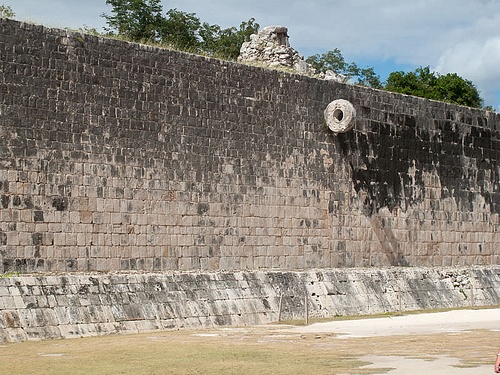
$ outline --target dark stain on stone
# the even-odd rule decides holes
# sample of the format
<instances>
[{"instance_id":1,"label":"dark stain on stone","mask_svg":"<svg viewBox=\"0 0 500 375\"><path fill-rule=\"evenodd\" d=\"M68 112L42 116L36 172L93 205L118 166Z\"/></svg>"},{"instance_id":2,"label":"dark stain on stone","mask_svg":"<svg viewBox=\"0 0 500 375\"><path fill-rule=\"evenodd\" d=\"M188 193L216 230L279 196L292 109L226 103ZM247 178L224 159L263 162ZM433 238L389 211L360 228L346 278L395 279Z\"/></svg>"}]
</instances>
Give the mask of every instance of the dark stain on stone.
<instances>
[{"instance_id":1,"label":"dark stain on stone","mask_svg":"<svg viewBox=\"0 0 500 375\"><path fill-rule=\"evenodd\" d=\"M67 197L54 197L52 201L52 206L58 211L63 211L67 209L68 207L68 201Z\"/></svg>"},{"instance_id":2,"label":"dark stain on stone","mask_svg":"<svg viewBox=\"0 0 500 375\"><path fill-rule=\"evenodd\" d=\"M431 131L423 128L414 128L420 120L412 116L402 115L392 115L389 123L371 121L371 132L354 131L339 135L336 140L336 146L348 161L352 172L352 182L357 193L364 192L363 213L369 217L384 207L392 212L399 207L404 211L409 207L422 201L429 194L423 180L424 173L436 174L439 178L442 198L453 198L461 210L471 212L477 195L481 195L489 206L492 213L500 213L500 200L499 171L496 160L500 158L500 140L495 138L490 129L470 127L470 133L460 130L459 126L449 120L429 120L421 119L420 121L434 121L435 128ZM494 189L487 189L490 184Z\"/></svg>"},{"instance_id":3,"label":"dark stain on stone","mask_svg":"<svg viewBox=\"0 0 500 375\"><path fill-rule=\"evenodd\" d=\"M206 203L199 203L197 207L197 211L198 215L202 215L206 214L209 210L209 205Z\"/></svg>"}]
</instances>

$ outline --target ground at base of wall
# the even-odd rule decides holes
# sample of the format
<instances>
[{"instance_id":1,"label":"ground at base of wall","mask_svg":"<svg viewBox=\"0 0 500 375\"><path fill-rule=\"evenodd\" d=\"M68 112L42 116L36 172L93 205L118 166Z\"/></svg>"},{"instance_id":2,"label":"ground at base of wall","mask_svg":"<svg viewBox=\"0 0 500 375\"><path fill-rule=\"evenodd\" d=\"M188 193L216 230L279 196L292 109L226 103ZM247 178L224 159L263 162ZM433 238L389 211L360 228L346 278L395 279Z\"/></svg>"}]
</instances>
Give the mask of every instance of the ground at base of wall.
<instances>
[{"instance_id":1,"label":"ground at base of wall","mask_svg":"<svg viewBox=\"0 0 500 375\"><path fill-rule=\"evenodd\" d=\"M437 374L471 375L481 373L491 373L500 340L500 333L496 328L500 309L466 310L382 318L357 320L355 325L350 321L337 321L300 327L287 325L270 325L239 328L222 328L205 330L177 331L85 338L72 340L28 341L21 343L8 343L0 346L0 359L4 373L22 373L27 375L45 373L56 375L69 373L90 375L108 373L143 375L178 374L234 374L243 372L248 375L283 374L397 374L407 373L432 375ZM410 328L404 332L397 330L402 324ZM367 335L359 338L359 332L364 330ZM372 327L379 327L381 331L375 333Z\"/></svg>"}]
</instances>

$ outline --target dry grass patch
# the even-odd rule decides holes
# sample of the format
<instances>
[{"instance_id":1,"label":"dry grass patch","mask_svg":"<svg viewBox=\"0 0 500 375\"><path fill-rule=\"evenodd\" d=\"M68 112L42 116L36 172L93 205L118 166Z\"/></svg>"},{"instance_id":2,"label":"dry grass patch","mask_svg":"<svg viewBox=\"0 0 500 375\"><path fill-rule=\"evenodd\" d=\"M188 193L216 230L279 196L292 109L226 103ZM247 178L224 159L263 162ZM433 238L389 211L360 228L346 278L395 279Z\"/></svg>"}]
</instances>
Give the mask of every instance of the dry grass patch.
<instances>
[{"instance_id":1,"label":"dry grass patch","mask_svg":"<svg viewBox=\"0 0 500 375\"><path fill-rule=\"evenodd\" d=\"M388 372L391 368L366 369L361 366L369 364L358 359L368 354L383 356L387 355L432 360L439 356L445 355L461 359L461 366L470 367L492 363L492 357L500 343L500 332L480 331L426 335L359 338L340 338L332 334L298 334L289 330L290 326L267 326L259 327L194 331L157 332L148 334L113 336L38 342L28 342L4 344L0 346L0 361L3 374L86 374L123 374L146 375L175 374L243 374L247 375L286 374L371 374Z\"/></svg>"}]
</instances>

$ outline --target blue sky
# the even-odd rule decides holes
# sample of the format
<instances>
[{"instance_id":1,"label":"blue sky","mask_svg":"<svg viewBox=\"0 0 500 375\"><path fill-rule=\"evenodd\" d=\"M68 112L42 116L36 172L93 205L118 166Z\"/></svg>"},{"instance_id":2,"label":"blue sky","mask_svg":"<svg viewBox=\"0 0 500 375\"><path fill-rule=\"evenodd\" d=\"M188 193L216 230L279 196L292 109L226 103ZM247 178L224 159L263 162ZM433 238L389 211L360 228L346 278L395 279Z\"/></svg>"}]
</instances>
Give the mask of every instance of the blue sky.
<instances>
[{"instance_id":1,"label":"blue sky","mask_svg":"<svg viewBox=\"0 0 500 375\"><path fill-rule=\"evenodd\" d=\"M440 74L455 73L473 82L478 88L486 103L500 112L500 0L289 0L285 2L281 0L162 0L164 12L172 8L195 14L203 21L225 27L236 26L252 17L263 27L271 25L280 25L288 27L291 46L305 57L339 48L348 62L355 62L361 67L373 67L383 80L392 71L411 71L420 66L429 66ZM57 27L78 29L84 25L102 30L106 21L100 16L103 12L109 14L111 9L104 0L0 0L0 4L11 6L17 19Z\"/></svg>"}]
</instances>

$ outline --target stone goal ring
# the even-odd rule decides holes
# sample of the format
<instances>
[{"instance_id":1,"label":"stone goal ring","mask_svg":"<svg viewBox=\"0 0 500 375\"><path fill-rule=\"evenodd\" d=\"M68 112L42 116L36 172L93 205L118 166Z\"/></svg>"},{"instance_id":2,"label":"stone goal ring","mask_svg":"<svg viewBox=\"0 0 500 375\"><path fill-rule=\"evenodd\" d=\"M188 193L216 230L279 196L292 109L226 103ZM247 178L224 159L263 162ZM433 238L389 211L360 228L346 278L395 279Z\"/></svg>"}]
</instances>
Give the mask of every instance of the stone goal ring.
<instances>
[{"instance_id":1,"label":"stone goal ring","mask_svg":"<svg viewBox=\"0 0 500 375\"><path fill-rule=\"evenodd\" d=\"M330 130L336 133L343 133L349 131L355 126L356 111L353 105L348 101L343 99L339 99L330 102L324 112L324 116L326 123Z\"/></svg>"}]
</instances>

